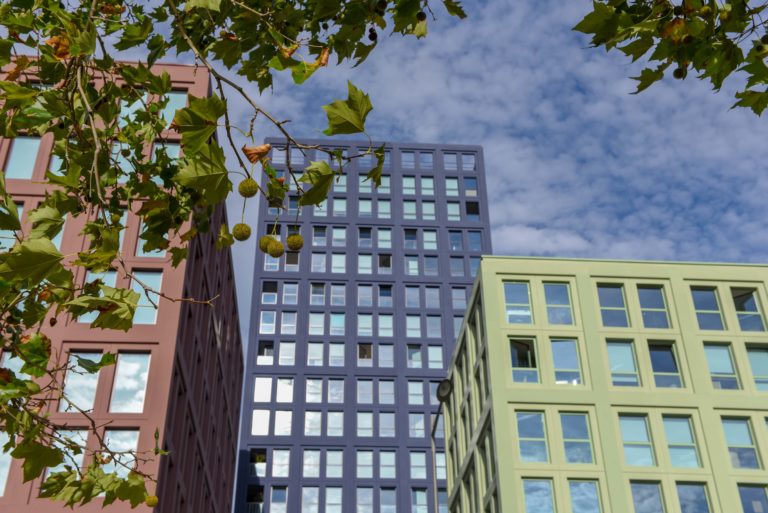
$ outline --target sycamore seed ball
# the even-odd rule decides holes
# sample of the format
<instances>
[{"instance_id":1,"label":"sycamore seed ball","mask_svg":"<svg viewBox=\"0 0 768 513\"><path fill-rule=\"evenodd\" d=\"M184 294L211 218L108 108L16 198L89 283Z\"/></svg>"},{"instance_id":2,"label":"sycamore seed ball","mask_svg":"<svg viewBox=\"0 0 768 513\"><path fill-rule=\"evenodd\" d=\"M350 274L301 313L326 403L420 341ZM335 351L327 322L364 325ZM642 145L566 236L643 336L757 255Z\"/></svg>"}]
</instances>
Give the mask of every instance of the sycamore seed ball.
<instances>
[{"instance_id":1,"label":"sycamore seed ball","mask_svg":"<svg viewBox=\"0 0 768 513\"><path fill-rule=\"evenodd\" d=\"M286 242L288 248L293 251L299 251L303 246L304 242L302 236L299 234L292 234L287 237Z\"/></svg>"},{"instance_id":2,"label":"sycamore seed ball","mask_svg":"<svg viewBox=\"0 0 768 513\"><path fill-rule=\"evenodd\" d=\"M262 252L267 253L268 251L269 244L273 239L274 241L273 237L267 235L263 235L259 240L259 247Z\"/></svg>"},{"instance_id":3,"label":"sycamore seed ball","mask_svg":"<svg viewBox=\"0 0 768 513\"><path fill-rule=\"evenodd\" d=\"M238 187L238 191L241 196L248 198L255 196L258 192L258 184L254 179L249 177L240 182Z\"/></svg>"},{"instance_id":4,"label":"sycamore seed ball","mask_svg":"<svg viewBox=\"0 0 768 513\"><path fill-rule=\"evenodd\" d=\"M285 250L284 245L279 240L272 239L269 244L267 250L268 254L274 258L279 258L284 254Z\"/></svg>"},{"instance_id":5,"label":"sycamore seed ball","mask_svg":"<svg viewBox=\"0 0 768 513\"><path fill-rule=\"evenodd\" d=\"M235 239L239 241L245 241L250 237L251 233L251 228L247 224L243 223L238 223L233 227L232 234Z\"/></svg>"},{"instance_id":6,"label":"sycamore seed ball","mask_svg":"<svg viewBox=\"0 0 768 513\"><path fill-rule=\"evenodd\" d=\"M155 495L148 495L145 499L145 504L149 507L156 507L159 501L158 497Z\"/></svg>"}]
</instances>

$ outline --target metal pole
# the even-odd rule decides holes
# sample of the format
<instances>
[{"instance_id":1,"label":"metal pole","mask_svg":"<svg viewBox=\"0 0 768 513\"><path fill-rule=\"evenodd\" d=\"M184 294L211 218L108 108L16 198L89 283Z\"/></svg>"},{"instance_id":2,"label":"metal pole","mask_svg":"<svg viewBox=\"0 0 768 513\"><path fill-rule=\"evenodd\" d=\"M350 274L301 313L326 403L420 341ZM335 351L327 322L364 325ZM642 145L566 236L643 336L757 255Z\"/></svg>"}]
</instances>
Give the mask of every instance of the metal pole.
<instances>
[{"instance_id":1,"label":"metal pole","mask_svg":"<svg viewBox=\"0 0 768 513\"><path fill-rule=\"evenodd\" d=\"M435 435L439 417L442 408L443 402L440 402L436 413L431 422L431 432L430 439L431 443L432 469L433 499L433 513L439 513L438 504L437 474L436 451Z\"/></svg>"}]
</instances>

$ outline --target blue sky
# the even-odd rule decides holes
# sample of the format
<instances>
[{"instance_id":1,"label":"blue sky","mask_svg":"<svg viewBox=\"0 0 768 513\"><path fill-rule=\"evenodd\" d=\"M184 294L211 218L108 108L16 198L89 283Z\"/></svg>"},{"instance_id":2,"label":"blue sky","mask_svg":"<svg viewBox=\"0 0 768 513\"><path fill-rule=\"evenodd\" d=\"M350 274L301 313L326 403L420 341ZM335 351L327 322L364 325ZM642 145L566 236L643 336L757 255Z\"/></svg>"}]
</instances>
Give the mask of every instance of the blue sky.
<instances>
[{"instance_id":1,"label":"blue sky","mask_svg":"<svg viewBox=\"0 0 768 513\"><path fill-rule=\"evenodd\" d=\"M439 17L424 40L385 35L368 61L358 68L336 67L321 70L304 86L293 86L288 77L280 77L274 90L259 99L279 119L290 119L295 136L318 137L326 122L320 106L345 95L348 78L371 95L374 106L367 125L373 138L382 140L480 144L485 150L495 254L643 259L766 262L768 234L764 228L768 206L768 146L765 142L766 121L743 109L731 110L732 89L713 94L709 85L691 76L681 83L670 78L639 95L630 95L642 64L631 64L622 54L587 48L588 38L570 30L589 10L591 1L495 0L465 2L469 17L460 23L448 17L436 0L432 2ZM250 284L256 240L233 247L241 284ZM241 203L236 197L229 206L233 223L238 221ZM248 285L238 291L243 308L250 300ZM247 217L253 221L256 207L252 204ZM275 134L264 124L260 135Z\"/></svg>"}]
</instances>

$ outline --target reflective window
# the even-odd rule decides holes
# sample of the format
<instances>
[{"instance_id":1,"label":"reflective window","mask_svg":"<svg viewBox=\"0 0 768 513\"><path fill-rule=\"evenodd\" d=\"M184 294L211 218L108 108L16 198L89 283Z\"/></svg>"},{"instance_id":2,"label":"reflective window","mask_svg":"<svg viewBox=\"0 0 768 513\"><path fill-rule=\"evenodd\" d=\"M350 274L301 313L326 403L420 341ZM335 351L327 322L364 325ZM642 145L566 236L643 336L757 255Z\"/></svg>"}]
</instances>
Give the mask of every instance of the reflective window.
<instances>
[{"instance_id":1,"label":"reflective window","mask_svg":"<svg viewBox=\"0 0 768 513\"><path fill-rule=\"evenodd\" d=\"M303 455L303 477L320 477L320 462L321 450L304 450Z\"/></svg>"},{"instance_id":2,"label":"reflective window","mask_svg":"<svg viewBox=\"0 0 768 513\"><path fill-rule=\"evenodd\" d=\"M630 466L655 466L656 464L646 416L625 415L621 415L619 419L624 449L624 453L626 464Z\"/></svg>"},{"instance_id":3,"label":"reflective window","mask_svg":"<svg viewBox=\"0 0 768 513\"><path fill-rule=\"evenodd\" d=\"M80 359L95 363L100 361L102 356L100 352L72 351L69 354L64 382L63 391L65 397L59 401L59 412L77 412L78 410L89 411L93 409L100 370L94 373L87 372L79 363Z\"/></svg>"},{"instance_id":4,"label":"reflective window","mask_svg":"<svg viewBox=\"0 0 768 513\"><path fill-rule=\"evenodd\" d=\"M132 289L140 295L134 316L134 324L155 324L157 319L157 314L160 297L156 291L161 291L162 277L162 271L133 271ZM147 287L146 291L144 287Z\"/></svg>"},{"instance_id":5,"label":"reflective window","mask_svg":"<svg viewBox=\"0 0 768 513\"><path fill-rule=\"evenodd\" d=\"M637 368L633 345L633 341L623 341L613 340L607 342L607 346L613 386L633 387L640 386L640 380Z\"/></svg>"},{"instance_id":6,"label":"reflective window","mask_svg":"<svg viewBox=\"0 0 768 513\"><path fill-rule=\"evenodd\" d=\"M555 380L556 384L566 384L577 385L582 383L580 365L577 342L575 339L551 339L551 345L555 376Z\"/></svg>"},{"instance_id":7,"label":"reflective window","mask_svg":"<svg viewBox=\"0 0 768 513\"><path fill-rule=\"evenodd\" d=\"M114 473L123 478L127 477L135 461L135 457L127 453L136 451L138 446L139 434L139 429L117 429L107 428L104 433L104 445L111 451L115 453L121 452L126 453L118 457L120 465L114 460L101 466L105 473Z\"/></svg>"},{"instance_id":8,"label":"reflective window","mask_svg":"<svg viewBox=\"0 0 768 513\"><path fill-rule=\"evenodd\" d=\"M569 285L566 283L544 283L545 298L547 309L548 323L555 325L570 325L574 324L570 298Z\"/></svg>"},{"instance_id":9,"label":"reflective window","mask_svg":"<svg viewBox=\"0 0 768 513\"><path fill-rule=\"evenodd\" d=\"M698 322L699 328L703 330L724 330L724 324L720 309L717 293L715 288L711 287L692 287L691 289L694 306Z\"/></svg>"},{"instance_id":10,"label":"reflective window","mask_svg":"<svg viewBox=\"0 0 768 513\"><path fill-rule=\"evenodd\" d=\"M624 294L624 290L622 284L598 284L598 296L601 310L602 322L605 327L629 327L629 321Z\"/></svg>"},{"instance_id":11,"label":"reflective window","mask_svg":"<svg viewBox=\"0 0 768 513\"><path fill-rule=\"evenodd\" d=\"M561 413L560 417L564 443L565 456L568 463L593 463L593 454L587 413Z\"/></svg>"},{"instance_id":12,"label":"reflective window","mask_svg":"<svg viewBox=\"0 0 768 513\"><path fill-rule=\"evenodd\" d=\"M722 423L728 448L731 463L734 468L759 469L761 465L755 444L749 419L737 418L723 418Z\"/></svg>"},{"instance_id":13,"label":"reflective window","mask_svg":"<svg viewBox=\"0 0 768 513\"><path fill-rule=\"evenodd\" d=\"M114 381L109 411L115 413L139 413L143 412L150 360L150 353L121 353L117 355Z\"/></svg>"},{"instance_id":14,"label":"reflective window","mask_svg":"<svg viewBox=\"0 0 768 513\"><path fill-rule=\"evenodd\" d=\"M602 513L599 489L597 481L575 480L568 480L572 513Z\"/></svg>"},{"instance_id":15,"label":"reflective window","mask_svg":"<svg viewBox=\"0 0 768 513\"><path fill-rule=\"evenodd\" d=\"M273 486L271 491L270 508L271 513L287 513L287 487L281 487Z\"/></svg>"},{"instance_id":16,"label":"reflective window","mask_svg":"<svg viewBox=\"0 0 768 513\"><path fill-rule=\"evenodd\" d=\"M713 387L717 389L732 390L740 389L738 377L733 362L730 345L718 344L705 344L704 347Z\"/></svg>"},{"instance_id":17,"label":"reflective window","mask_svg":"<svg viewBox=\"0 0 768 513\"><path fill-rule=\"evenodd\" d=\"M4 169L6 179L32 179L34 168L40 145L40 138L34 137L18 136L11 141L11 145Z\"/></svg>"},{"instance_id":18,"label":"reflective window","mask_svg":"<svg viewBox=\"0 0 768 513\"><path fill-rule=\"evenodd\" d=\"M507 322L513 324L532 324L531 302L529 286L528 282L504 282L504 294L505 298Z\"/></svg>"},{"instance_id":19,"label":"reflective window","mask_svg":"<svg viewBox=\"0 0 768 513\"><path fill-rule=\"evenodd\" d=\"M750 365L754 379L756 388L761 391L768 391L768 347L760 346L749 346L747 349Z\"/></svg>"},{"instance_id":20,"label":"reflective window","mask_svg":"<svg viewBox=\"0 0 768 513\"><path fill-rule=\"evenodd\" d=\"M521 460L525 462L546 462L549 460L545 427L544 414L541 412L517 412L516 416L517 420L518 435Z\"/></svg>"},{"instance_id":21,"label":"reflective window","mask_svg":"<svg viewBox=\"0 0 768 513\"><path fill-rule=\"evenodd\" d=\"M692 468L697 468L701 466L691 423L691 419L687 417L663 416L663 421L669 452L671 462L673 467Z\"/></svg>"},{"instance_id":22,"label":"reflective window","mask_svg":"<svg viewBox=\"0 0 768 513\"><path fill-rule=\"evenodd\" d=\"M638 293L643 322L645 328L670 328L663 287L654 285L638 285L637 289Z\"/></svg>"},{"instance_id":23,"label":"reflective window","mask_svg":"<svg viewBox=\"0 0 768 513\"><path fill-rule=\"evenodd\" d=\"M274 449L272 452L272 477L288 477L290 468L290 449Z\"/></svg>"},{"instance_id":24,"label":"reflective window","mask_svg":"<svg viewBox=\"0 0 768 513\"><path fill-rule=\"evenodd\" d=\"M765 331L765 329L761 313L758 303L757 294L755 289L733 287L731 292L740 327L744 331Z\"/></svg>"},{"instance_id":25,"label":"reflective window","mask_svg":"<svg viewBox=\"0 0 768 513\"><path fill-rule=\"evenodd\" d=\"M649 351L652 369L653 370L655 386L661 388L682 388L682 381L677 362L673 344L668 342L649 342Z\"/></svg>"},{"instance_id":26,"label":"reflective window","mask_svg":"<svg viewBox=\"0 0 768 513\"><path fill-rule=\"evenodd\" d=\"M426 479L427 475L426 470L426 453L422 452L410 452L410 479Z\"/></svg>"},{"instance_id":27,"label":"reflective window","mask_svg":"<svg viewBox=\"0 0 768 513\"><path fill-rule=\"evenodd\" d=\"M768 509L768 496L766 493L766 487L763 485L739 484L738 488L742 506L744 513L765 513Z\"/></svg>"},{"instance_id":28,"label":"reflective window","mask_svg":"<svg viewBox=\"0 0 768 513\"><path fill-rule=\"evenodd\" d=\"M525 513L555 513L555 508L552 485L552 481L547 479L523 479L523 488L525 499Z\"/></svg>"},{"instance_id":29,"label":"reflective window","mask_svg":"<svg viewBox=\"0 0 768 513\"><path fill-rule=\"evenodd\" d=\"M677 483L676 487L681 510L682 513L710 513L709 499L706 485L699 483Z\"/></svg>"},{"instance_id":30,"label":"reflective window","mask_svg":"<svg viewBox=\"0 0 768 513\"><path fill-rule=\"evenodd\" d=\"M343 450L326 450L326 471L325 478L343 478Z\"/></svg>"},{"instance_id":31,"label":"reflective window","mask_svg":"<svg viewBox=\"0 0 768 513\"><path fill-rule=\"evenodd\" d=\"M665 511L660 484L651 482L631 482L631 486L634 509L634 513L665 513Z\"/></svg>"}]
</instances>

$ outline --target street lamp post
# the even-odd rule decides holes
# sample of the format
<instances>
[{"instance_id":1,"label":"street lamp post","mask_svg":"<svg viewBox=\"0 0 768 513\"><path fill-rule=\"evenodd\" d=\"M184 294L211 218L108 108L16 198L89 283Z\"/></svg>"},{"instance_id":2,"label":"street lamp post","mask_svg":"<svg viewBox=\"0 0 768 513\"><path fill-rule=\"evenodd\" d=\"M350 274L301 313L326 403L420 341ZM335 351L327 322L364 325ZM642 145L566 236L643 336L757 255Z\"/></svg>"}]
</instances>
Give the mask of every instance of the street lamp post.
<instances>
[{"instance_id":1,"label":"street lamp post","mask_svg":"<svg viewBox=\"0 0 768 513\"><path fill-rule=\"evenodd\" d=\"M433 499L433 513L439 513L438 499L437 478L436 446L435 435L440 415L443 405L450 397L453 387L451 379L444 379L439 384L436 391L436 396L439 403L437 411L434 417L432 418L430 439L431 443L432 469Z\"/></svg>"}]
</instances>

